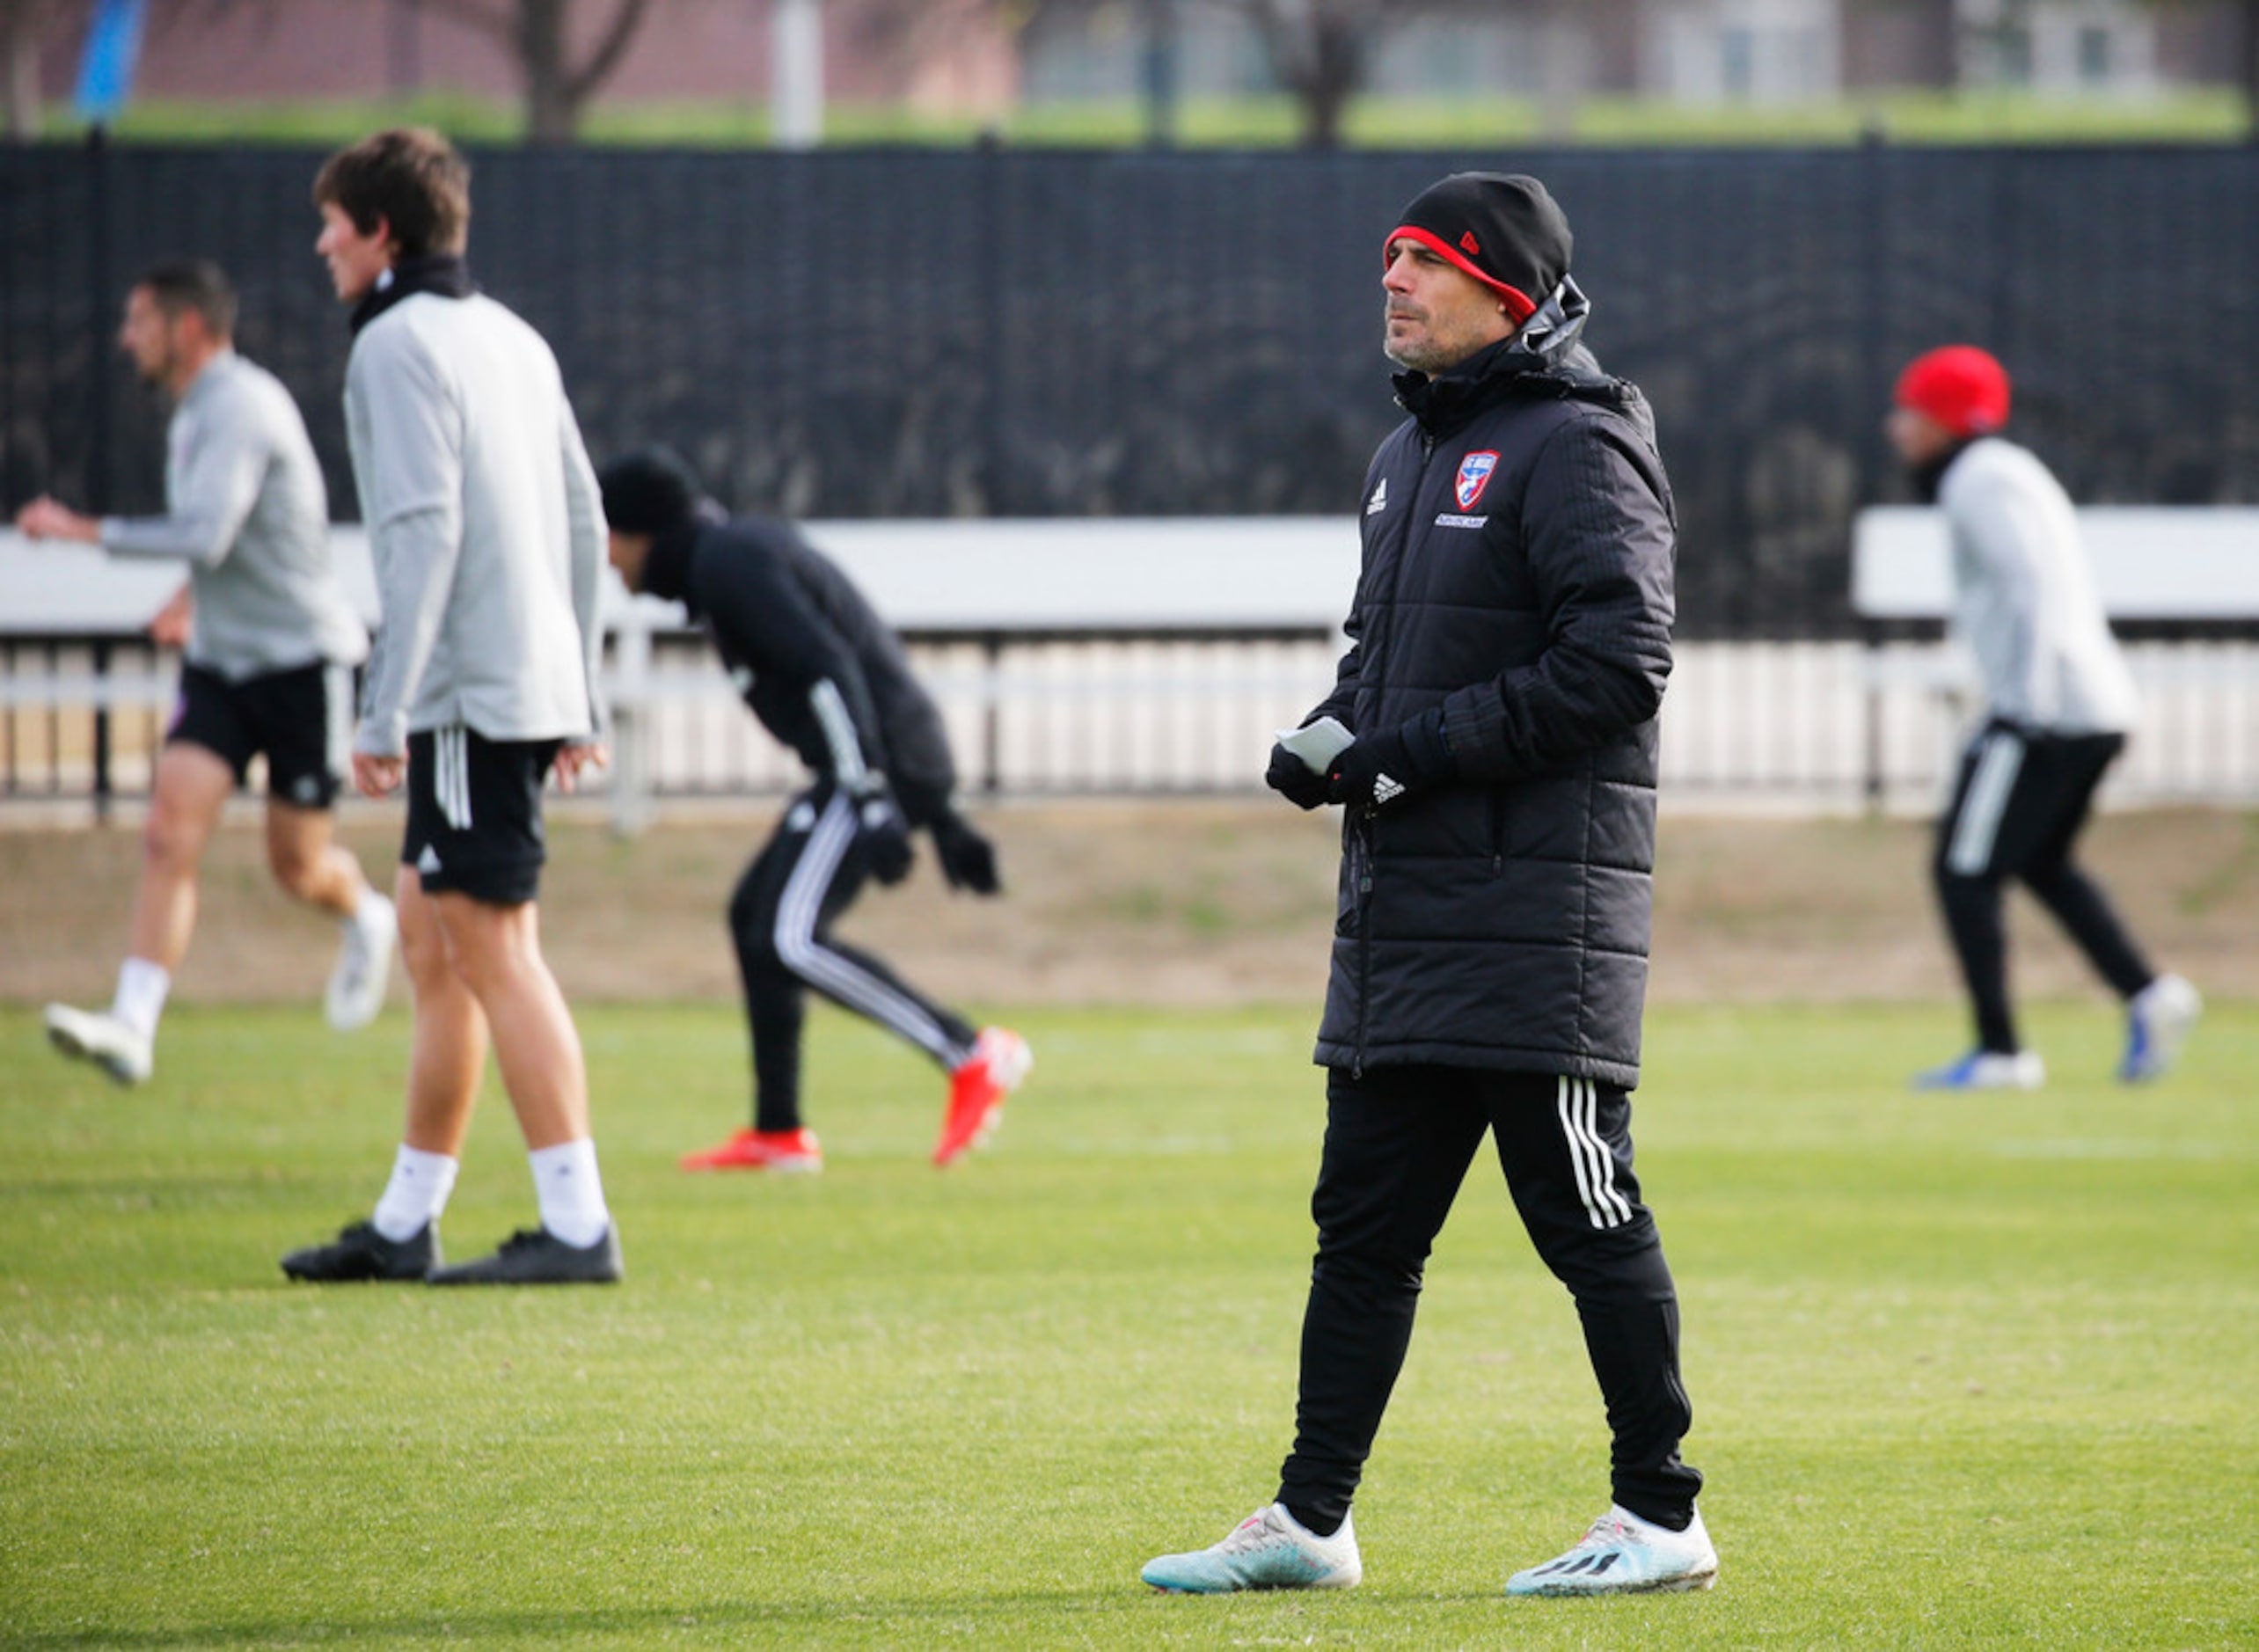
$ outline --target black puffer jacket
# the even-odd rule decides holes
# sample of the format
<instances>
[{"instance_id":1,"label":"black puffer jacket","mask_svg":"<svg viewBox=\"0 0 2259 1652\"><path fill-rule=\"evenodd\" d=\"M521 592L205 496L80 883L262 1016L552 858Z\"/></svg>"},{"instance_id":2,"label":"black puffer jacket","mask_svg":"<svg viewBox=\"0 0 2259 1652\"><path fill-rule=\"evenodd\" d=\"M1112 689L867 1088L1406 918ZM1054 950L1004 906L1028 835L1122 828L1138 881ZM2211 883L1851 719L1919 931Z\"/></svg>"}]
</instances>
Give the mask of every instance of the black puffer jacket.
<instances>
[{"instance_id":1,"label":"black puffer jacket","mask_svg":"<svg viewBox=\"0 0 2259 1652\"><path fill-rule=\"evenodd\" d=\"M1670 662L1675 534L1672 508L1646 403L1633 385L1606 377L1575 340L1584 314L1582 296L1568 283L1522 334L1437 378L1399 377L1400 398L1414 415L1382 445L1365 479L1363 567L1335 691L1318 710L1367 734L1441 718L1456 776L1345 820L1336 940L1316 1060L1331 1067L1427 1063L1588 1077L1627 1087L1636 1085L1650 923L1658 707Z\"/></svg>"},{"instance_id":2,"label":"black puffer jacket","mask_svg":"<svg viewBox=\"0 0 2259 1652\"><path fill-rule=\"evenodd\" d=\"M642 588L653 595L684 603L692 619L705 624L725 666L753 713L821 778L830 778L834 756L811 705L811 691L820 681L831 681L849 711L865 764L886 773L912 825L931 825L947 807L956 776L939 710L912 675L897 639L845 574L788 523L765 517L686 522L654 537Z\"/></svg>"}]
</instances>

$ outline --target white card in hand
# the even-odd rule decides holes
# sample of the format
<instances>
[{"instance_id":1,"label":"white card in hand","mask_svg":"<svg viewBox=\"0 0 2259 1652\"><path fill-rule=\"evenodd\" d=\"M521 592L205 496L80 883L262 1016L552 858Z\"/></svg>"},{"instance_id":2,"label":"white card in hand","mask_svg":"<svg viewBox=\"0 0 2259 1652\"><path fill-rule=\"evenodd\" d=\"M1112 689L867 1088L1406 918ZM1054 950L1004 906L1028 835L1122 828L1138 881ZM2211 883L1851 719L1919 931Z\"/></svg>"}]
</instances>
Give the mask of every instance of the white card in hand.
<instances>
[{"instance_id":1,"label":"white card in hand","mask_svg":"<svg viewBox=\"0 0 2259 1652\"><path fill-rule=\"evenodd\" d=\"M1334 759L1355 740L1353 734L1335 718L1327 715L1298 729L1275 731L1277 742L1301 760L1315 774L1325 775Z\"/></svg>"}]
</instances>

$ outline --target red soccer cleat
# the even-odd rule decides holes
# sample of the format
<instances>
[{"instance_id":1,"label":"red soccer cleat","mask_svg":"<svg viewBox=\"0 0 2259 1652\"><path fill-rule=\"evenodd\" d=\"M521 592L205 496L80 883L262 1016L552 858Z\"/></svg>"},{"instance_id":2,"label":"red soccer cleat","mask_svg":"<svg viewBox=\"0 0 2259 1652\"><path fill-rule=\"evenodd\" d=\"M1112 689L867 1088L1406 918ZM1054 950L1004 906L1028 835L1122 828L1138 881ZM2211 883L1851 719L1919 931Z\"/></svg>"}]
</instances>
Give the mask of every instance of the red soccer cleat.
<instances>
[{"instance_id":1,"label":"red soccer cleat","mask_svg":"<svg viewBox=\"0 0 2259 1652\"><path fill-rule=\"evenodd\" d=\"M1005 1098L1021 1084L1032 1066L1032 1053L1024 1038L1006 1029L992 1027L981 1031L972 1056L952 1072L951 1093L942 1130L932 1156L934 1166L946 1167L983 1140L999 1122Z\"/></svg>"},{"instance_id":2,"label":"red soccer cleat","mask_svg":"<svg viewBox=\"0 0 2259 1652\"><path fill-rule=\"evenodd\" d=\"M822 1149L815 1133L805 1126L790 1131L765 1131L742 1128L717 1147L685 1155L679 1160L682 1169L691 1171L735 1169L769 1170L782 1173L815 1173L822 1168Z\"/></svg>"}]
</instances>

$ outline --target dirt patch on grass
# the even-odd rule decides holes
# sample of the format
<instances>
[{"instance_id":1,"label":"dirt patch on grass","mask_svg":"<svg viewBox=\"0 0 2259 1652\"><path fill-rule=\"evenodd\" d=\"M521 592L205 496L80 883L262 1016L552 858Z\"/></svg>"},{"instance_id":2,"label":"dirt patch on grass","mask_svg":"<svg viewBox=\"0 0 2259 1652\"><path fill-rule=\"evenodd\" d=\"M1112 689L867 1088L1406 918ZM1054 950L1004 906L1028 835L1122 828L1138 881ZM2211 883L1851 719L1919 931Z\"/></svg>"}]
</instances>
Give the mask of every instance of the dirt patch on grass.
<instances>
[{"instance_id":1,"label":"dirt patch on grass","mask_svg":"<svg viewBox=\"0 0 2259 1652\"><path fill-rule=\"evenodd\" d=\"M926 855L907 886L866 895L840 926L842 935L879 951L936 995L962 1004L1316 1002L1323 991L1337 843L1333 819L1254 800L1023 803L980 812L1000 847L1008 894L997 902L951 895ZM1661 826L1653 981L1657 1000L1948 998L1958 990L1926 890L1927 826L1909 821L1750 819L1669 815ZM665 823L623 842L590 819L557 821L542 907L545 944L569 993L589 999L733 998L736 982L721 914L737 876L767 835L774 812L754 807ZM2146 947L2216 994L2259 997L2259 815L2176 810L2105 817L2089 831L2085 852ZM42 829L0 819L0 1000L106 1000L123 940L140 847L132 821L99 830ZM178 990L184 1001L318 999L334 943L329 926L283 900L267 879L255 810L223 828L207 861L199 933ZM2010 916L2018 990L2040 994L2093 990L2090 976L2039 910L2019 894ZM398 829L390 810L353 808L343 836L387 880Z\"/></svg>"}]
</instances>

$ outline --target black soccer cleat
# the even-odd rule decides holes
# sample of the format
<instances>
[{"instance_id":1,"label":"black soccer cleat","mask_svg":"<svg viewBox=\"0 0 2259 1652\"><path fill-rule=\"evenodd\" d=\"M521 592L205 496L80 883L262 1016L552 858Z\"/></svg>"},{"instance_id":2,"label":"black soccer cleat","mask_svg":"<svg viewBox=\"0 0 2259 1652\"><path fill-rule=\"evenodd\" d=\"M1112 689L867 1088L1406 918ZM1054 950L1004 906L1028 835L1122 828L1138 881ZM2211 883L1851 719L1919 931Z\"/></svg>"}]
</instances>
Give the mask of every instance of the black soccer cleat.
<instances>
[{"instance_id":1,"label":"black soccer cleat","mask_svg":"<svg viewBox=\"0 0 2259 1652\"><path fill-rule=\"evenodd\" d=\"M343 1228L335 1242L296 1250L281 1259L281 1266L289 1278L318 1283L370 1281L420 1281L442 1262L435 1224L428 1223L407 1239L396 1242L386 1238L369 1222L358 1222Z\"/></svg>"},{"instance_id":2,"label":"black soccer cleat","mask_svg":"<svg viewBox=\"0 0 2259 1652\"><path fill-rule=\"evenodd\" d=\"M493 1254L469 1262L432 1270L427 1279L433 1285L604 1283L618 1283L625 1272L616 1227L608 1225L602 1238L587 1247L572 1246L544 1227L514 1232Z\"/></svg>"}]
</instances>

